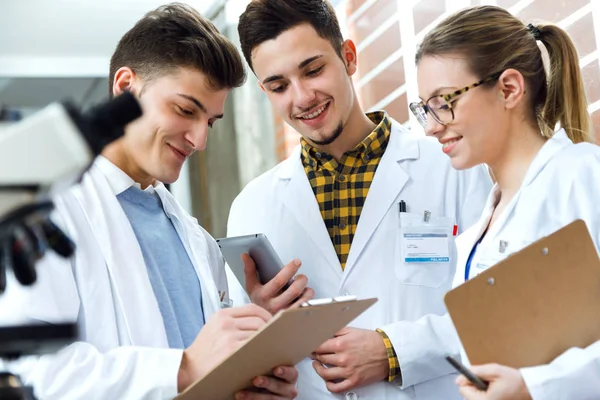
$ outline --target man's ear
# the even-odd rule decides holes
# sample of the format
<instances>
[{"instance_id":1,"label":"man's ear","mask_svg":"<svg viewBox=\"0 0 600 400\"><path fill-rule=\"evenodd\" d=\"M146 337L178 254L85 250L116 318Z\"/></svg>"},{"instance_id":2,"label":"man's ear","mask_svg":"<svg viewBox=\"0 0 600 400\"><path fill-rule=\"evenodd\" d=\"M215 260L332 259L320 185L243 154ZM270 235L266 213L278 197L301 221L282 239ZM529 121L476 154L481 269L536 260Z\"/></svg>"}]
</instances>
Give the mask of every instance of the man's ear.
<instances>
[{"instance_id":1,"label":"man's ear","mask_svg":"<svg viewBox=\"0 0 600 400\"><path fill-rule=\"evenodd\" d=\"M357 53L356 46L353 41L348 39L342 45L341 53L342 59L346 67L349 76L352 76L357 70Z\"/></svg>"},{"instance_id":2,"label":"man's ear","mask_svg":"<svg viewBox=\"0 0 600 400\"><path fill-rule=\"evenodd\" d=\"M498 96L500 101L504 103L505 108L512 109L522 102L525 96L526 88L524 77L518 70L510 68L503 72L498 79L498 81L500 92Z\"/></svg>"},{"instance_id":3,"label":"man's ear","mask_svg":"<svg viewBox=\"0 0 600 400\"><path fill-rule=\"evenodd\" d=\"M133 87L136 80L136 75L130 67L122 67L117 70L114 76L113 84L112 88L113 96L117 96L121 94L126 91L134 92Z\"/></svg>"}]
</instances>

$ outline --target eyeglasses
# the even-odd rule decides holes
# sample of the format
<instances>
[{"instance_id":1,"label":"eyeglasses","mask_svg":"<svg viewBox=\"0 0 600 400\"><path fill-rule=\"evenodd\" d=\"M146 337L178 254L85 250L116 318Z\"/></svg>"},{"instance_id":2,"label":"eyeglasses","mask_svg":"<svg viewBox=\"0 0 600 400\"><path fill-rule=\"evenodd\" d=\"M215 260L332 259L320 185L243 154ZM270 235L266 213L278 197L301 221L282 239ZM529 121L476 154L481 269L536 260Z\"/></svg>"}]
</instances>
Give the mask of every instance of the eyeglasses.
<instances>
[{"instance_id":1,"label":"eyeglasses","mask_svg":"<svg viewBox=\"0 0 600 400\"><path fill-rule=\"evenodd\" d=\"M448 94L435 95L430 98L423 104L423 101L411 103L409 107L421 125L425 128L427 121L427 113L430 112L433 118L439 123L446 126L454 120L454 114L453 105L456 97L472 89L499 78L502 73L497 73L478 82Z\"/></svg>"}]
</instances>

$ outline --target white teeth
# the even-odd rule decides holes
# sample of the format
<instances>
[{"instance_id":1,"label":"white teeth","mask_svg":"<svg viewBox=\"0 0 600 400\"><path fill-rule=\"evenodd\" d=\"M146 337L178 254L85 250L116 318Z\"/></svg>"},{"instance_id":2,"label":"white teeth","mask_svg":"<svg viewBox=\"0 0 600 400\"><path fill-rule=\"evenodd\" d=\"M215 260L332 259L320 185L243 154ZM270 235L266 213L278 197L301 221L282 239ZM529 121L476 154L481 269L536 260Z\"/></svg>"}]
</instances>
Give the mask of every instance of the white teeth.
<instances>
[{"instance_id":1,"label":"white teeth","mask_svg":"<svg viewBox=\"0 0 600 400\"><path fill-rule=\"evenodd\" d=\"M448 141L443 144L443 148L447 148L448 147L456 142L462 138L454 138L456 139L452 139Z\"/></svg>"},{"instance_id":2,"label":"white teeth","mask_svg":"<svg viewBox=\"0 0 600 400\"><path fill-rule=\"evenodd\" d=\"M310 114L299 118L304 119L306 119L304 120L316 118L319 115L324 111L327 105L326 103L325 105L321 107L321 108Z\"/></svg>"}]
</instances>

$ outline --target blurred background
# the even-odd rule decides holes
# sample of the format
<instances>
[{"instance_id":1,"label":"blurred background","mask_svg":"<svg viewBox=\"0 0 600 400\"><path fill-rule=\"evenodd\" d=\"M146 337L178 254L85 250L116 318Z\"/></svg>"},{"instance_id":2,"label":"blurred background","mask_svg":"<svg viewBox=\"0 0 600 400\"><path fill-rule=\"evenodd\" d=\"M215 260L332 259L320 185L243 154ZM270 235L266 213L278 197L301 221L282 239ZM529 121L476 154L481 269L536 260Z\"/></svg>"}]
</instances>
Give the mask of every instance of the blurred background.
<instances>
[{"instance_id":1,"label":"blurred background","mask_svg":"<svg viewBox=\"0 0 600 400\"><path fill-rule=\"evenodd\" d=\"M84 107L105 99L108 93L107 73L110 57L120 37L148 11L169 0L0 0L0 135L4 126L24 117L54 101L69 99ZM494 1L460 0L333 0L345 37L355 40L359 54L359 70L354 79L363 107L368 110L386 109L393 118L418 132L423 132L409 114L408 103L418 98L414 64L415 46L431 28L449 13L470 5L497 4L519 16L527 23L539 20L555 22L570 33L578 49L589 102L589 109L598 139L600 131L600 63L597 45L600 41L600 0L498 0ZM178 182L171 186L171 190L181 203L215 237L225 236L229 208L234 198L249 181L284 159L298 143L298 135L273 113L267 99L259 89L253 74L249 71L247 83L228 97L224 121L219 122L211 132L207 150L196 154L189 160ZM239 45L237 34L237 21L249 0L184 0L213 21L226 36Z\"/></svg>"}]
</instances>

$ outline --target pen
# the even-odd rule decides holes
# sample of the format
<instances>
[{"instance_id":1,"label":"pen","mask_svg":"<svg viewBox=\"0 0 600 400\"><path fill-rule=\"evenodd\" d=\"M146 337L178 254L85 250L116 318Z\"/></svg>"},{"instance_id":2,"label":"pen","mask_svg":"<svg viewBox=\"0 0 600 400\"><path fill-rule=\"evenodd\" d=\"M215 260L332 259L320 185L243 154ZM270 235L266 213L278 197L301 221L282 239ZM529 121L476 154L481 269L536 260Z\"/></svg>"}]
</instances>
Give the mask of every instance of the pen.
<instances>
[{"instance_id":1,"label":"pen","mask_svg":"<svg viewBox=\"0 0 600 400\"><path fill-rule=\"evenodd\" d=\"M450 356L446 356L446 360L459 372L463 375L478 389L484 391L488 390L489 383L483 380L477 376L471 371L467 368L461 363L452 357Z\"/></svg>"},{"instance_id":2,"label":"pen","mask_svg":"<svg viewBox=\"0 0 600 400\"><path fill-rule=\"evenodd\" d=\"M402 199L399 203L399 212L404 213L406 212L406 202L403 200Z\"/></svg>"}]
</instances>

